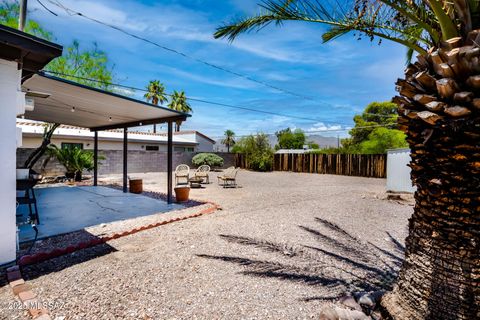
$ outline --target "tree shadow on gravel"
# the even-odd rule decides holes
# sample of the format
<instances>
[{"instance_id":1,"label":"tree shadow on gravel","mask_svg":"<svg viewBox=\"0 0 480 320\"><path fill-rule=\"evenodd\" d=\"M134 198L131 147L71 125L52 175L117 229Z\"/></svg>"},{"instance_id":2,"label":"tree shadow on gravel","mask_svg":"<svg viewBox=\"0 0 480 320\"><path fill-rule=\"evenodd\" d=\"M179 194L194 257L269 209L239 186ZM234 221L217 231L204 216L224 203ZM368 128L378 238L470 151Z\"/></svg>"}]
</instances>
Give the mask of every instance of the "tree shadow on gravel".
<instances>
[{"instance_id":1,"label":"tree shadow on gravel","mask_svg":"<svg viewBox=\"0 0 480 320\"><path fill-rule=\"evenodd\" d=\"M274 261L249 258L236 256L199 254L198 256L204 258L223 261L239 265L244 269L241 273L248 276L276 278L282 280L300 283L311 286L319 286L319 296L303 298L302 301L323 300L335 300L351 292L367 291L390 290L401 266L405 248L398 240L388 233L388 249L381 248L369 242L362 241L337 225L326 220L317 217L318 228L314 228L300 225L299 229L303 232L312 236L318 241L318 245L309 245L299 244L293 245L240 236L222 234L218 236L228 242L258 249L275 255Z\"/></svg>"}]
</instances>

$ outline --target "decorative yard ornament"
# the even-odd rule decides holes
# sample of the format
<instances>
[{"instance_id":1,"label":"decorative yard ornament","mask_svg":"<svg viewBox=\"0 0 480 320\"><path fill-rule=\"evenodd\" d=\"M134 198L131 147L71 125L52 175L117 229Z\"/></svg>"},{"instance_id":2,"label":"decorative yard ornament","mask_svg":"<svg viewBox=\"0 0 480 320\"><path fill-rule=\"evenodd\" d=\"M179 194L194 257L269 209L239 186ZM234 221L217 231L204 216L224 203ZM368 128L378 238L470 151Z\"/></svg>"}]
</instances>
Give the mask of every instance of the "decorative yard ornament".
<instances>
[{"instance_id":1,"label":"decorative yard ornament","mask_svg":"<svg viewBox=\"0 0 480 320\"><path fill-rule=\"evenodd\" d=\"M384 296L381 303L390 317L404 320L427 319L480 319L480 6L477 0L398 0L364 0L333 2L298 0L268 0L261 3L264 10L260 15L236 21L217 30L215 37L229 37L231 41L241 33L253 29L260 29L272 22L279 24L287 20L314 22L330 25L330 29L323 35L323 40L328 41L352 31L360 37L387 39L408 47L410 57L417 51L416 61L407 66L404 79L397 80L398 95L392 99L398 106L399 126L406 134L411 150L412 181L417 188L414 213L409 221L409 235L406 240L405 260L393 290Z\"/></svg>"}]
</instances>

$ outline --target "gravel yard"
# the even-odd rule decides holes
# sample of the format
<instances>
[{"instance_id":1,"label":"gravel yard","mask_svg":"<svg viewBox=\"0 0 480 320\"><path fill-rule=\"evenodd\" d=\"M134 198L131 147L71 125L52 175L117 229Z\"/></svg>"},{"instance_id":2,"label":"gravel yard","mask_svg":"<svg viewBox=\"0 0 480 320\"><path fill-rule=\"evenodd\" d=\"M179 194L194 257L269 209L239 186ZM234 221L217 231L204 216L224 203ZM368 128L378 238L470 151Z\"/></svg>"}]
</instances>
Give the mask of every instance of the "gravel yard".
<instances>
[{"instance_id":1,"label":"gravel yard","mask_svg":"<svg viewBox=\"0 0 480 320\"><path fill-rule=\"evenodd\" d=\"M216 185L216 173L211 174L211 183L204 188L191 190L191 198L216 202L224 209L212 214L163 226L111 241L106 244L25 268L23 273L41 300L52 304L51 315L70 319L308 319L317 317L323 305L334 301L346 292L388 289L401 261L404 239L407 234L407 220L413 211L411 203L385 200L385 180L353 177L280 172L258 173L241 170L238 175L239 188L224 189ZM165 192L166 173L133 174L132 176L144 179L144 190ZM5 286L0 288L0 302L12 301L13 295ZM22 312L0 312L0 317L23 319ZM121 176L102 178L104 183L120 182Z\"/></svg>"}]
</instances>

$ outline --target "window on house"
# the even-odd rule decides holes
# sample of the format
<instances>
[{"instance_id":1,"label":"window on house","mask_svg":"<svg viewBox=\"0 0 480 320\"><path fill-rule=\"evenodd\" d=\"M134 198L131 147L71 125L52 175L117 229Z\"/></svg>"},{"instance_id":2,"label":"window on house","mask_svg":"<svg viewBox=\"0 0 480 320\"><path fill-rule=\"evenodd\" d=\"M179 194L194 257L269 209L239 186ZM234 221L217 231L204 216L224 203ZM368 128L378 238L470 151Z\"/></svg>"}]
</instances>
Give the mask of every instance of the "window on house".
<instances>
[{"instance_id":1,"label":"window on house","mask_svg":"<svg viewBox=\"0 0 480 320\"><path fill-rule=\"evenodd\" d=\"M185 150L185 148L183 147L174 147L174 151L177 152L184 152Z\"/></svg>"},{"instance_id":2,"label":"window on house","mask_svg":"<svg viewBox=\"0 0 480 320\"><path fill-rule=\"evenodd\" d=\"M63 143L62 141L61 146L61 148L64 149L72 149L76 148L79 149L83 149L83 143Z\"/></svg>"},{"instance_id":3,"label":"window on house","mask_svg":"<svg viewBox=\"0 0 480 320\"><path fill-rule=\"evenodd\" d=\"M194 148L192 147L186 147L185 150L187 152L194 152Z\"/></svg>"},{"instance_id":4,"label":"window on house","mask_svg":"<svg viewBox=\"0 0 480 320\"><path fill-rule=\"evenodd\" d=\"M145 149L148 151L159 151L159 146L147 145L146 145Z\"/></svg>"}]
</instances>

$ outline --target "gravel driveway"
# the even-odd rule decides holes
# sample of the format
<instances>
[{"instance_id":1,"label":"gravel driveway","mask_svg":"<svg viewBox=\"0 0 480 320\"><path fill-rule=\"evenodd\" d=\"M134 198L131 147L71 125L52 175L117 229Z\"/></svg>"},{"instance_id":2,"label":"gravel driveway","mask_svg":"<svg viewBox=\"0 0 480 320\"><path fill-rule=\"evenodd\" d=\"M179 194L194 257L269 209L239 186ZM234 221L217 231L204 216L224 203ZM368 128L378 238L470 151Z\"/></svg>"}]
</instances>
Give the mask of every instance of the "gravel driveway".
<instances>
[{"instance_id":1,"label":"gravel driveway","mask_svg":"<svg viewBox=\"0 0 480 320\"><path fill-rule=\"evenodd\" d=\"M236 189L224 189L216 185L215 172L210 179L213 183L202 189L191 189L191 196L197 199L214 201L222 206L223 210L198 218L170 224L112 241L107 244L48 261L25 269L24 275L42 300L57 304L50 313L70 319L308 319L317 317L322 306L333 301L346 292L353 291L388 289L402 260L403 241L407 233L407 220L414 210L408 203L385 200L385 180L366 178L281 172L263 173L240 171L238 178L240 187ZM144 180L144 189L165 192L165 173L135 174ZM0 300L12 299L10 291L0 287ZM119 177L102 178L107 183L121 178Z\"/></svg>"}]
</instances>

